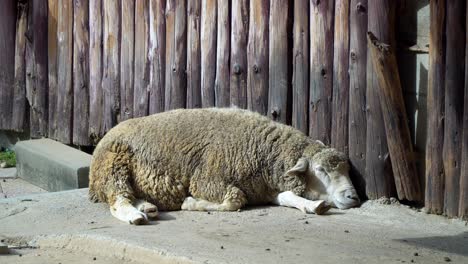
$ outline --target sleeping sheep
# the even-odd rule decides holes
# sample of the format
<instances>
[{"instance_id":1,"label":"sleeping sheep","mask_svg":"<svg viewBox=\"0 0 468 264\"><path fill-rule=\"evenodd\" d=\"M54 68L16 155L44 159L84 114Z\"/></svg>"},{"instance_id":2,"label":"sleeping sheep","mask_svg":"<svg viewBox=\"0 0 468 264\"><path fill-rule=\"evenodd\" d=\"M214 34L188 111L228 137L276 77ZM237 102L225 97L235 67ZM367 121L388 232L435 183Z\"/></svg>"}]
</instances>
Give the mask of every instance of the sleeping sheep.
<instances>
[{"instance_id":1,"label":"sleeping sheep","mask_svg":"<svg viewBox=\"0 0 468 264\"><path fill-rule=\"evenodd\" d=\"M148 219L156 217L159 210L235 211L247 205L258 205L273 204L297 208L306 213L323 214L332 206L342 209L350 208L359 204L358 196L348 176L349 165L344 154L317 141L311 139L296 129L273 121L259 114L244 110L229 108L212 108L208 109L181 109L125 121L110 130L99 143L94 151L91 167L89 196L93 202L105 202L109 204L112 215L120 220L136 225L146 223Z\"/></svg>"}]
</instances>

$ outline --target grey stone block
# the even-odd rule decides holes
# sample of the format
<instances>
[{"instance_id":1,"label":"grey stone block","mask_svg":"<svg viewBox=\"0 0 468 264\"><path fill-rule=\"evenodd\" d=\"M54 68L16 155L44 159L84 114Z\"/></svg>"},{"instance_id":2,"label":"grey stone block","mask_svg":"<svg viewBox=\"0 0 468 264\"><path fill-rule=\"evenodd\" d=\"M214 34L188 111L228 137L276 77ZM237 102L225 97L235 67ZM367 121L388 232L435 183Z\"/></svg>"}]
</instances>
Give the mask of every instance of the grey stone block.
<instances>
[{"instance_id":1,"label":"grey stone block","mask_svg":"<svg viewBox=\"0 0 468 264\"><path fill-rule=\"evenodd\" d=\"M87 187L89 181L88 177L89 173L89 168L92 156L88 154L58 142L50 139L39 139L35 140L22 141L16 144L15 149L17 161L17 173L19 177L31 183L48 191L60 191Z\"/></svg>"}]
</instances>

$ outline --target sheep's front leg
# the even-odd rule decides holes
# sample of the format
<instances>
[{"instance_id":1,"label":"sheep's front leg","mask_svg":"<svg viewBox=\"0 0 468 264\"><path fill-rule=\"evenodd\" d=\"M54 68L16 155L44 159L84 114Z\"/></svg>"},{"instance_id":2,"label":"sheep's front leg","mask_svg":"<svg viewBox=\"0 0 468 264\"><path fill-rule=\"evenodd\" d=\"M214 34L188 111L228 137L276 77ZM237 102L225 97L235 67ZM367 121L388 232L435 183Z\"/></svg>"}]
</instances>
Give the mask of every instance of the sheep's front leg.
<instances>
[{"instance_id":1,"label":"sheep's front leg","mask_svg":"<svg viewBox=\"0 0 468 264\"><path fill-rule=\"evenodd\" d=\"M314 201L308 200L304 198L297 195L290 191L286 191L278 194L274 199L273 203L277 205L296 208L306 213L314 213L318 215L324 214L326 212L331 208L326 202L322 200Z\"/></svg>"},{"instance_id":2,"label":"sheep's front leg","mask_svg":"<svg viewBox=\"0 0 468 264\"><path fill-rule=\"evenodd\" d=\"M112 215L118 219L125 222L132 224L138 225L147 223L148 219L147 215L143 212L134 207L131 200L121 195L117 195L115 202L110 206L110 210Z\"/></svg>"},{"instance_id":3,"label":"sheep's front leg","mask_svg":"<svg viewBox=\"0 0 468 264\"><path fill-rule=\"evenodd\" d=\"M235 211L241 208L246 204L247 200L244 194L241 190L233 186L229 186L224 196L223 203L220 204L204 200L191 197L187 197L184 201L181 207L182 210L197 211Z\"/></svg>"}]
</instances>

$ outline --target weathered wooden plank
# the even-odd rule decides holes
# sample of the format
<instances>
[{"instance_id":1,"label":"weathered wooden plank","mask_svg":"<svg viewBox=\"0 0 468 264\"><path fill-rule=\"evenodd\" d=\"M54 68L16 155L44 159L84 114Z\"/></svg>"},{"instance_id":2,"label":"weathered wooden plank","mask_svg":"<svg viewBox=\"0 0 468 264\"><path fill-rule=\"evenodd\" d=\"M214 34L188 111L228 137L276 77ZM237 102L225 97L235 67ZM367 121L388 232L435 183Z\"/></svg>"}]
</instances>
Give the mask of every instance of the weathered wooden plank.
<instances>
[{"instance_id":1,"label":"weathered wooden plank","mask_svg":"<svg viewBox=\"0 0 468 264\"><path fill-rule=\"evenodd\" d=\"M230 54L230 0L225 0L223 1L219 1L217 7L217 45L216 64L215 95L215 105L218 107L228 107L230 104L230 78L229 80L230 72L229 64Z\"/></svg>"},{"instance_id":2,"label":"weathered wooden plank","mask_svg":"<svg viewBox=\"0 0 468 264\"><path fill-rule=\"evenodd\" d=\"M348 124L349 102L349 40L349 9L350 0L337 0L335 3L335 17L334 44L333 81L332 114L331 137L331 145L335 148L348 154Z\"/></svg>"},{"instance_id":3,"label":"weathered wooden plank","mask_svg":"<svg viewBox=\"0 0 468 264\"><path fill-rule=\"evenodd\" d=\"M148 0L136 0L135 9L135 64L134 71L135 69L134 90L134 116L139 117L148 115L149 111L149 93L148 88L149 82L150 66L148 54L149 48L149 19Z\"/></svg>"},{"instance_id":4,"label":"weathered wooden plank","mask_svg":"<svg viewBox=\"0 0 468 264\"><path fill-rule=\"evenodd\" d=\"M381 42L371 33L369 33L368 42L374 68L379 82L378 91L384 122L388 145L396 187L399 199L418 202L422 201L422 196L420 184L415 163L413 149L406 112L396 58L391 46Z\"/></svg>"},{"instance_id":5,"label":"weathered wooden plank","mask_svg":"<svg viewBox=\"0 0 468 264\"><path fill-rule=\"evenodd\" d=\"M366 185L365 180L366 158L366 128L367 124L366 117L366 76L367 54L367 38L368 14L367 12L368 0L351 0L350 9L350 41L349 64L349 80L350 84L349 91L349 120L348 124L349 130L349 156L351 168L350 176L353 183L357 190L360 197L365 199L366 193L365 189Z\"/></svg>"},{"instance_id":6,"label":"weathered wooden plank","mask_svg":"<svg viewBox=\"0 0 468 264\"><path fill-rule=\"evenodd\" d=\"M126 120L134 117L134 66L136 66L134 56L139 51L135 49L135 33L136 20L139 19L135 17L135 0L121 0L121 31L120 54L120 74L121 94L120 121Z\"/></svg>"},{"instance_id":7,"label":"weathered wooden plank","mask_svg":"<svg viewBox=\"0 0 468 264\"><path fill-rule=\"evenodd\" d=\"M165 51L166 33L165 14L166 0L151 0L149 13L150 33L149 55L150 63L150 81L149 94L150 98L149 113L152 114L164 111L165 77Z\"/></svg>"},{"instance_id":8,"label":"weathered wooden plank","mask_svg":"<svg viewBox=\"0 0 468 264\"><path fill-rule=\"evenodd\" d=\"M16 1L12 0L3 1L0 10L0 62L0 110L2 114L0 114L0 129L11 129L12 125L12 112L13 108L12 101L14 90L14 76L15 72L14 68L15 58L15 38L16 26L15 28L16 20Z\"/></svg>"},{"instance_id":9,"label":"weathered wooden plank","mask_svg":"<svg viewBox=\"0 0 468 264\"><path fill-rule=\"evenodd\" d=\"M366 83L367 87L366 91L367 107L367 119L366 162L366 193L369 199L376 199L384 196L389 197L394 197L396 193L388 150L384 124L378 94L378 80L372 64L370 53L368 53L367 60L367 79ZM373 33L383 42L394 46L394 30L395 1L379 0L368 1L368 30Z\"/></svg>"},{"instance_id":10,"label":"weathered wooden plank","mask_svg":"<svg viewBox=\"0 0 468 264\"><path fill-rule=\"evenodd\" d=\"M28 27L28 35L31 36L32 43L31 56L29 56L32 64L31 71L27 71L26 78L31 80L26 82L26 86L30 108L30 131L31 137L38 138L47 136L48 128L48 105L47 101L48 95L48 59L47 55L48 49L47 45L48 41L47 33L48 21L47 14L48 12L47 1L32 1L32 14L30 27Z\"/></svg>"},{"instance_id":11,"label":"weathered wooden plank","mask_svg":"<svg viewBox=\"0 0 468 264\"><path fill-rule=\"evenodd\" d=\"M103 56L103 50L102 43L103 39L102 28L103 15L102 4L102 0L90 0L89 9L90 7L89 15L92 19L89 20L90 48L89 54L90 62L89 69L90 67L90 105L89 128L89 137L92 141L93 145L97 143L104 133L103 126L103 92L102 88Z\"/></svg>"},{"instance_id":12,"label":"weathered wooden plank","mask_svg":"<svg viewBox=\"0 0 468 264\"><path fill-rule=\"evenodd\" d=\"M323 0L321 1L311 1L310 10L310 35L311 39L310 52L310 89L309 128L309 134L312 138L320 140L326 144L330 144L331 120L331 107L333 79L332 80L333 68L333 40L334 0Z\"/></svg>"},{"instance_id":13,"label":"weathered wooden plank","mask_svg":"<svg viewBox=\"0 0 468 264\"><path fill-rule=\"evenodd\" d=\"M248 70L247 79L247 101L248 109L265 115L267 114L268 83L268 42L269 34L268 30L269 10L269 2L260 0L251 0L250 3L249 33L247 51Z\"/></svg>"},{"instance_id":14,"label":"weathered wooden plank","mask_svg":"<svg viewBox=\"0 0 468 264\"><path fill-rule=\"evenodd\" d=\"M461 152L463 117L464 70L465 54L465 27L461 21L465 21L465 11L466 1L460 0L447 1L446 40L445 104L445 116L443 152L443 158L445 174L445 194L444 211L447 216L454 217L458 215L460 174L461 160Z\"/></svg>"},{"instance_id":15,"label":"weathered wooden plank","mask_svg":"<svg viewBox=\"0 0 468 264\"><path fill-rule=\"evenodd\" d=\"M275 1L270 1L269 32L270 32L269 49L269 70L268 115L272 119L279 122L286 123L288 115L287 107L288 97L288 93L290 89L290 83L288 79L289 74L288 69L289 58L288 57L288 24L289 2L285 0L279 0Z\"/></svg>"},{"instance_id":16,"label":"weathered wooden plank","mask_svg":"<svg viewBox=\"0 0 468 264\"><path fill-rule=\"evenodd\" d=\"M230 60L231 58L230 69L231 73L230 78L230 104L244 109L247 108L247 73L248 69L247 62L247 42L249 23L249 8L247 0L237 0L232 2L232 11L231 22L232 26L231 37L231 53Z\"/></svg>"},{"instance_id":17,"label":"weathered wooden plank","mask_svg":"<svg viewBox=\"0 0 468 264\"><path fill-rule=\"evenodd\" d=\"M168 110L180 108L184 108L186 105L186 83L187 43L186 12L187 0L168 0L166 8L166 63L167 63L165 79L165 109Z\"/></svg>"},{"instance_id":18,"label":"weathered wooden plank","mask_svg":"<svg viewBox=\"0 0 468 264\"><path fill-rule=\"evenodd\" d=\"M461 163L460 184L459 210L458 216L464 220L468 220L468 45L465 45L465 83L464 87L465 89L464 112L463 116L462 157ZM468 16L466 16L466 36L465 40L468 40ZM468 4L466 8L468 14Z\"/></svg>"},{"instance_id":19,"label":"weathered wooden plank","mask_svg":"<svg viewBox=\"0 0 468 264\"><path fill-rule=\"evenodd\" d=\"M89 0L74 0L74 9L73 28L74 32L73 39L73 88L74 92L73 113L73 144L81 146L86 146L91 145L91 141L89 139L89 28L88 24L89 20Z\"/></svg>"},{"instance_id":20,"label":"weathered wooden plank","mask_svg":"<svg viewBox=\"0 0 468 264\"><path fill-rule=\"evenodd\" d=\"M197 108L201 107L201 47L200 38L201 30L200 26L201 12L201 0L188 1L188 8L187 12L188 16L187 21L188 25L187 40L188 44L187 65L187 108Z\"/></svg>"},{"instance_id":21,"label":"weathered wooden plank","mask_svg":"<svg viewBox=\"0 0 468 264\"><path fill-rule=\"evenodd\" d=\"M201 10L202 14L201 19L201 91L202 107L210 107L215 106L215 89L216 67L216 54L217 12L217 4L216 0L202 0L202 5Z\"/></svg>"},{"instance_id":22,"label":"weathered wooden plank","mask_svg":"<svg viewBox=\"0 0 468 264\"><path fill-rule=\"evenodd\" d=\"M308 126L309 80L309 10L309 0L301 0L299 1L295 1L294 6L293 42L293 82L292 80L293 88L293 103L292 125L307 135L308 131Z\"/></svg>"},{"instance_id":23,"label":"weathered wooden plank","mask_svg":"<svg viewBox=\"0 0 468 264\"><path fill-rule=\"evenodd\" d=\"M444 126L443 116L444 112L445 70L445 44L444 40L445 30L445 20L446 0L434 0L430 2L430 14L431 18L430 27L429 74L427 102L428 116L426 151L426 172L425 207L428 212L436 214L442 214L444 205L444 187L445 181L442 154L443 150Z\"/></svg>"},{"instance_id":24,"label":"weathered wooden plank","mask_svg":"<svg viewBox=\"0 0 468 264\"><path fill-rule=\"evenodd\" d=\"M28 12L28 1L18 1L17 6L16 37L16 41L14 65L14 84L12 118L12 122L11 129L20 132L24 131L27 119L26 114L26 62L25 58L26 42L26 36L25 36L27 28Z\"/></svg>"},{"instance_id":25,"label":"weathered wooden plank","mask_svg":"<svg viewBox=\"0 0 468 264\"><path fill-rule=\"evenodd\" d=\"M116 125L119 119L120 111L120 71L119 56L120 52L119 48L120 32L120 2L112 0L103 0L103 71L102 75L103 103L103 115L102 119L104 133Z\"/></svg>"},{"instance_id":26,"label":"weathered wooden plank","mask_svg":"<svg viewBox=\"0 0 468 264\"><path fill-rule=\"evenodd\" d=\"M58 62L58 37L57 33L58 23L58 0L48 0L48 109L49 107L48 116L49 121L48 124L48 134L50 138L57 139L57 97L58 87L57 85L58 81L57 77L58 69L57 70Z\"/></svg>"}]
</instances>

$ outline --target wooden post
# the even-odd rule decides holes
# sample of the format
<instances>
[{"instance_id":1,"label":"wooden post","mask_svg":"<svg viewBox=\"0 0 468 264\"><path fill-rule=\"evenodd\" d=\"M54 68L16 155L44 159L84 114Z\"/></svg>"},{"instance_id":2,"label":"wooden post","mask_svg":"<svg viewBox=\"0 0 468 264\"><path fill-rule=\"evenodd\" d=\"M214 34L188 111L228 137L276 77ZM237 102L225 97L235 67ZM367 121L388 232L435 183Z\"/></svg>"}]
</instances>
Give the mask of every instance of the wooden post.
<instances>
[{"instance_id":1,"label":"wooden post","mask_svg":"<svg viewBox=\"0 0 468 264\"><path fill-rule=\"evenodd\" d=\"M202 14L201 19L201 91L202 107L210 107L215 106L215 89L214 91L216 72L216 49L217 5L216 0L202 0L202 5L201 10Z\"/></svg>"},{"instance_id":2,"label":"wooden post","mask_svg":"<svg viewBox=\"0 0 468 264\"><path fill-rule=\"evenodd\" d=\"M311 1L310 10L310 35L311 39L310 50L310 84L309 133L310 137L320 140L326 144L330 144L331 120L331 108L333 77L333 40L334 0L323 0L319 1Z\"/></svg>"},{"instance_id":3,"label":"wooden post","mask_svg":"<svg viewBox=\"0 0 468 264\"><path fill-rule=\"evenodd\" d=\"M135 44L134 87L134 100L133 104L134 108L134 117L138 117L147 116L149 112L149 95L148 90L150 71L150 64L148 56L149 46L148 48L149 40L149 19L148 0L136 0L135 7Z\"/></svg>"},{"instance_id":4,"label":"wooden post","mask_svg":"<svg viewBox=\"0 0 468 264\"><path fill-rule=\"evenodd\" d=\"M444 205L444 187L445 181L442 157L444 132L444 123L443 119L444 111L444 96L445 87L444 83L445 69L445 45L444 41L445 29L445 20L446 0L434 0L430 2L430 13L431 20L430 27L429 76L427 103L428 115L426 153L426 177L425 200L425 208L429 213L442 214Z\"/></svg>"},{"instance_id":5,"label":"wooden post","mask_svg":"<svg viewBox=\"0 0 468 264\"><path fill-rule=\"evenodd\" d=\"M18 9L17 9L16 34L16 42L14 64L14 89L13 98L12 121L11 129L21 132L24 130L27 118L26 117L26 62L25 58L26 42L26 36L25 36L27 28L28 12L28 1L18 1L17 5Z\"/></svg>"},{"instance_id":6,"label":"wooden post","mask_svg":"<svg viewBox=\"0 0 468 264\"><path fill-rule=\"evenodd\" d=\"M349 102L349 40L349 24L350 0L337 0L335 3L335 20L334 43L333 81L332 114L331 141L331 145L341 151L348 153L348 124Z\"/></svg>"},{"instance_id":7,"label":"wooden post","mask_svg":"<svg viewBox=\"0 0 468 264\"><path fill-rule=\"evenodd\" d=\"M74 90L73 121L73 144L83 146L91 145L89 138L89 56L89 31L88 27L89 17L89 0L74 0L74 17L73 21L74 25L73 58L73 84Z\"/></svg>"},{"instance_id":8,"label":"wooden post","mask_svg":"<svg viewBox=\"0 0 468 264\"><path fill-rule=\"evenodd\" d=\"M290 87L290 83L288 79L288 65L289 61L288 54L288 26L289 4L287 0L277 0L275 1L270 1L270 5L269 30L270 34L269 49L269 83L268 116L274 120L279 122L286 123L288 117L287 112L288 92Z\"/></svg>"},{"instance_id":9,"label":"wooden post","mask_svg":"<svg viewBox=\"0 0 468 264\"><path fill-rule=\"evenodd\" d=\"M165 14L166 0L151 0L149 13L150 19L150 51L149 55L150 63L150 87L149 94L150 98L149 113L152 114L164 111L164 100L165 78L165 47L166 33Z\"/></svg>"},{"instance_id":10,"label":"wooden post","mask_svg":"<svg viewBox=\"0 0 468 264\"><path fill-rule=\"evenodd\" d=\"M349 134L349 156L351 167L350 177L360 197L365 199L366 193L365 171L366 169L366 128L367 124L366 117L366 84L367 50L368 5L368 0L351 0L350 9L350 41L349 64L349 120L348 124Z\"/></svg>"},{"instance_id":11,"label":"wooden post","mask_svg":"<svg viewBox=\"0 0 468 264\"><path fill-rule=\"evenodd\" d=\"M48 112L49 116L48 117L49 121L48 124L48 134L50 138L57 139L57 115L58 79L57 72L58 74L58 40L57 36L58 22L58 0L48 0L48 68Z\"/></svg>"},{"instance_id":12,"label":"wooden post","mask_svg":"<svg viewBox=\"0 0 468 264\"><path fill-rule=\"evenodd\" d=\"M216 68L215 91L215 105L218 107L228 107L230 104L230 92L229 81L230 71L229 66L230 44L230 9L231 5L229 0L222 1L218 1L217 10L218 10L217 21L217 41Z\"/></svg>"},{"instance_id":13,"label":"wooden post","mask_svg":"<svg viewBox=\"0 0 468 264\"><path fill-rule=\"evenodd\" d=\"M269 2L260 0L250 0L250 14L249 33L247 51L248 68L247 85L247 101L248 109L266 115L267 111L268 85L268 44L269 34L268 30L269 8Z\"/></svg>"},{"instance_id":14,"label":"wooden post","mask_svg":"<svg viewBox=\"0 0 468 264\"><path fill-rule=\"evenodd\" d=\"M103 0L103 69L102 78L103 100L103 130L106 132L116 125L119 119L120 111L120 66L119 62L120 54L119 48L120 36L120 2L113 0Z\"/></svg>"},{"instance_id":15,"label":"wooden post","mask_svg":"<svg viewBox=\"0 0 468 264\"><path fill-rule=\"evenodd\" d=\"M366 83L367 87L366 95L367 103L367 119L366 162L366 193L369 199L376 199L382 197L393 197L396 195L394 179L393 179L385 132L385 128L378 96L378 80L372 64L370 53L368 53L367 60L367 79ZM376 35L379 40L394 46L394 27L395 1L381 0L368 1L368 30Z\"/></svg>"},{"instance_id":16,"label":"wooden post","mask_svg":"<svg viewBox=\"0 0 468 264\"><path fill-rule=\"evenodd\" d=\"M462 140L462 154L460 180L460 187L459 210L459 217L465 220L468 220L468 45L465 45L465 87L465 95L464 106ZM466 16L466 25L467 27L465 40L468 41L468 16ZM468 4L466 7L468 13Z\"/></svg>"},{"instance_id":17,"label":"wooden post","mask_svg":"<svg viewBox=\"0 0 468 264\"><path fill-rule=\"evenodd\" d=\"M445 100L445 124L443 150L443 155L445 175L445 194L444 211L447 216L454 217L458 215L461 158L463 107L464 80L465 44L465 28L461 21L465 21L465 11L466 1L460 0L447 1L447 8L446 12L447 16L446 25L446 45Z\"/></svg>"},{"instance_id":18,"label":"wooden post","mask_svg":"<svg viewBox=\"0 0 468 264\"><path fill-rule=\"evenodd\" d=\"M135 32L136 21L140 22L142 18L135 18L135 1L121 0L121 21L122 25L121 32L122 35L120 45L120 78L121 90L120 92L121 96L120 105L121 103L120 112L120 121L126 120L134 117L134 80L139 81L134 75L135 60L135 56L139 50L135 49L135 40L136 30ZM137 26L145 26L140 24ZM139 34L143 29L140 29ZM140 12L138 15L142 15Z\"/></svg>"},{"instance_id":19,"label":"wooden post","mask_svg":"<svg viewBox=\"0 0 468 264\"><path fill-rule=\"evenodd\" d=\"M230 104L242 108L247 108L247 73L248 69L247 62L247 41L249 25L249 17L248 0L237 0L232 2L232 11L231 22L232 26L231 39L231 53L230 60L231 58L230 73Z\"/></svg>"},{"instance_id":20,"label":"wooden post","mask_svg":"<svg viewBox=\"0 0 468 264\"><path fill-rule=\"evenodd\" d=\"M201 108L201 54L200 31L201 7L201 0L192 0L188 2L188 27L187 40L188 44L187 65L187 108Z\"/></svg>"},{"instance_id":21,"label":"wooden post","mask_svg":"<svg viewBox=\"0 0 468 264\"><path fill-rule=\"evenodd\" d=\"M308 123L309 83L309 5L309 1L307 0L294 1L293 47L293 82L292 80L293 88L293 104L292 125L301 131L305 134L309 132Z\"/></svg>"},{"instance_id":22,"label":"wooden post","mask_svg":"<svg viewBox=\"0 0 468 264\"><path fill-rule=\"evenodd\" d=\"M420 184L414 160L413 145L411 139L401 85L396 58L391 47L386 44L379 42L373 34L369 32L368 39L373 65L379 82L378 93L379 98L384 121L387 139L396 187L399 199L413 201L422 201L422 196Z\"/></svg>"},{"instance_id":23,"label":"wooden post","mask_svg":"<svg viewBox=\"0 0 468 264\"><path fill-rule=\"evenodd\" d=\"M92 19L89 20L90 48L89 52L90 66L89 64L90 72L90 105L89 128L89 137L92 141L92 144L96 144L103 135L104 134L103 125L103 92L102 85L103 61L102 63L103 55L103 46L102 48L103 34L102 28L103 22L103 11L102 0L90 0L89 9L90 7L89 15Z\"/></svg>"}]
</instances>

